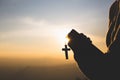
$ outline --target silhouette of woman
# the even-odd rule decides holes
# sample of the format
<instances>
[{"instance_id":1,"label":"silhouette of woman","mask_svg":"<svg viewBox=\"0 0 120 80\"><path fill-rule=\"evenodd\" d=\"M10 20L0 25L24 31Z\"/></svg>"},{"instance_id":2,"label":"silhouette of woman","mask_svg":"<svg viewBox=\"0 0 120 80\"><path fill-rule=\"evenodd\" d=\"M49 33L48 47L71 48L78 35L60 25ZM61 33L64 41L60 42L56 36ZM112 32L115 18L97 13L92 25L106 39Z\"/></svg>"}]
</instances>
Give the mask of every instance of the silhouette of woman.
<instances>
[{"instance_id":1,"label":"silhouette of woman","mask_svg":"<svg viewBox=\"0 0 120 80\"><path fill-rule=\"evenodd\" d=\"M106 54L102 52L96 47L92 44L92 42L88 37L81 33L79 33L74 30L71 31L68 35L69 39L70 37L70 42L68 43L69 47L73 50L74 54L74 58L78 64L79 67L87 77L91 80L120 80L120 62L120 30L120 0L116 0L111 6L110 8L109 15L109 29L106 38L106 44L108 48L108 50Z\"/></svg>"}]
</instances>

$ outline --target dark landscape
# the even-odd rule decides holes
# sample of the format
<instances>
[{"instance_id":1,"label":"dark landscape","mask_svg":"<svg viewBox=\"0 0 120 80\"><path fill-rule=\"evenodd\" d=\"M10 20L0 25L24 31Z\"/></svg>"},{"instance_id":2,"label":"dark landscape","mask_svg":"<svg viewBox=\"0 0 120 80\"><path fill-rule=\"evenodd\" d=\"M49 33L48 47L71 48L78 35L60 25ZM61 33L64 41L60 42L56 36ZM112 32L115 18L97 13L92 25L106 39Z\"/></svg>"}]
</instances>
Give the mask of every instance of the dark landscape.
<instances>
[{"instance_id":1,"label":"dark landscape","mask_svg":"<svg viewBox=\"0 0 120 80\"><path fill-rule=\"evenodd\" d=\"M34 62L42 62L37 60L32 61L34 60L28 60L27 61L19 59L15 60L15 59L10 60L12 59L4 60L6 59L2 60L1 58L0 63L1 61L0 70L0 80L88 80L85 77L78 68L76 64L77 63L69 63L71 62L62 63L58 64L51 60L52 61L48 60L50 62L45 61L47 62L45 64L41 63L41 64L39 63L35 65ZM32 62L30 63L29 61L30 61ZM49 63L51 64L46 64Z\"/></svg>"}]
</instances>

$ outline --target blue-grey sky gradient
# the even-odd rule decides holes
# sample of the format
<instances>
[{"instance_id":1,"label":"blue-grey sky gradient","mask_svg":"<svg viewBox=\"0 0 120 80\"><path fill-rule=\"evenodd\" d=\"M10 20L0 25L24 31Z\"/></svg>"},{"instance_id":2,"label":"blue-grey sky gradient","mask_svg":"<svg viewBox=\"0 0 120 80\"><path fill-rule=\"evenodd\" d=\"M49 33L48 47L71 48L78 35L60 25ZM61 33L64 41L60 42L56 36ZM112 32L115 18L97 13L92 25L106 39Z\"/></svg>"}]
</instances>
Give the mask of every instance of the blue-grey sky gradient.
<instances>
[{"instance_id":1,"label":"blue-grey sky gradient","mask_svg":"<svg viewBox=\"0 0 120 80\"><path fill-rule=\"evenodd\" d=\"M9 43L10 42L22 44L32 43L33 42L37 44L38 43L42 44L41 48L43 46L45 42L47 42L46 45L49 44L49 41L54 42L52 41L55 33L56 34L58 33L54 30L61 30L62 32L62 29L67 28L71 29L74 28L81 32L85 33L86 34L91 34L96 36L105 37L107 29L108 29L108 24L109 18L108 20L109 13L109 9L114 0L0 0L0 43L8 42Z\"/></svg>"}]
</instances>

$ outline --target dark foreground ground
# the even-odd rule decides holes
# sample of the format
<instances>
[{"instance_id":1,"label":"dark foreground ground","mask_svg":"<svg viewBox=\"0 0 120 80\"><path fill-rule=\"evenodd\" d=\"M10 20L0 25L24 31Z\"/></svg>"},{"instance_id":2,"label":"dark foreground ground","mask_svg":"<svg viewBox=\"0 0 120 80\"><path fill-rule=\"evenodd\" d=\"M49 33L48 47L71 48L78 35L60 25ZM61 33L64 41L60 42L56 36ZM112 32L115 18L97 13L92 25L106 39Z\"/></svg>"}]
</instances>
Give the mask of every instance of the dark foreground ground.
<instances>
[{"instance_id":1,"label":"dark foreground ground","mask_svg":"<svg viewBox=\"0 0 120 80\"><path fill-rule=\"evenodd\" d=\"M0 80L87 80L78 68L76 64L77 63L71 63L56 65L25 65L25 62L23 67L22 62L20 65L18 61L18 64L17 62L14 64L17 64L13 66L14 63L10 63L8 60L9 64L10 65L7 65L3 64L5 65L0 65ZM2 64L2 62L6 63L3 61L1 61L0 60L1 64Z\"/></svg>"}]
</instances>

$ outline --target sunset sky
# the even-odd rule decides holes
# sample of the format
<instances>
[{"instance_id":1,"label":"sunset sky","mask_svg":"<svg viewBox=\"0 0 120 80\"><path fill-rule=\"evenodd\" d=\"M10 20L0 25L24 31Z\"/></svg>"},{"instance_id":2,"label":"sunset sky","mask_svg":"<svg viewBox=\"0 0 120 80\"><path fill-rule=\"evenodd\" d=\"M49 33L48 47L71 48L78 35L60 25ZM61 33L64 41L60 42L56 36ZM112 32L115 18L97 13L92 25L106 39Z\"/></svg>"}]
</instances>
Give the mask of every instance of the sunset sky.
<instances>
[{"instance_id":1,"label":"sunset sky","mask_svg":"<svg viewBox=\"0 0 120 80\"><path fill-rule=\"evenodd\" d=\"M94 44L105 53L107 50L105 42L105 39L108 27L108 23L109 19L108 20L109 8L114 0L0 0L0 58L8 57L9 58L41 58L48 57L61 58L65 59L64 54L61 50L62 47L64 47L65 41L65 37L72 29L76 29L78 32L83 33L90 37ZM71 50L69 54L73 54Z\"/></svg>"}]
</instances>

